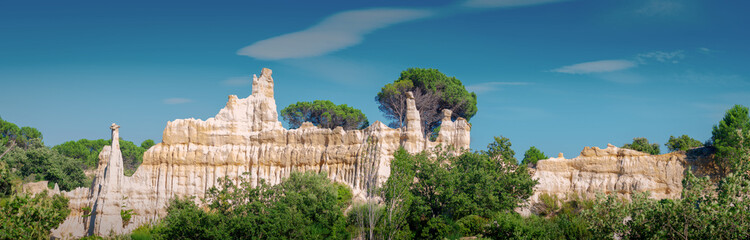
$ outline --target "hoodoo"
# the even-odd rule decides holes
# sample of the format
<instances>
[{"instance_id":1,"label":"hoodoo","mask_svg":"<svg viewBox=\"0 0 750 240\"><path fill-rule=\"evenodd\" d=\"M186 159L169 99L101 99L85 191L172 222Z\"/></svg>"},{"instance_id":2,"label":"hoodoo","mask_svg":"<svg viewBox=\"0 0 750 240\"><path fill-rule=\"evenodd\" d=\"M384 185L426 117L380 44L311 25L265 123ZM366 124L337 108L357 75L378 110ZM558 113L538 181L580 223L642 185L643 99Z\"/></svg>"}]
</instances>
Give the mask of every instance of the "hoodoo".
<instances>
[{"instance_id":1,"label":"hoodoo","mask_svg":"<svg viewBox=\"0 0 750 240\"><path fill-rule=\"evenodd\" d=\"M390 162L395 151L401 146L411 153L432 149L440 145L453 147L459 151L469 148L471 127L463 117L451 122L451 112L445 112L440 131L436 141L430 141L423 136L418 113L412 96L407 99L407 127L394 130L377 121L364 130L325 129L306 123L297 129L285 130L279 120L274 96L272 70L264 68L260 77L254 76L251 95L243 99L231 94L226 105L215 117L206 120L190 119L180 119L167 123L161 142L144 153L143 162L132 177L124 176L122 158L118 142L119 126L112 124L112 144L101 151L96 176L91 188L79 188L69 192L62 192L70 201L71 214L60 226L52 231L54 237L63 238L127 233L141 225L151 223L166 215L165 210L171 198L191 196L203 197L208 189L215 185L217 179L225 177L237 181L244 175L249 176L253 185L262 179L275 185L294 171L325 171L331 180L343 183L351 187L355 196L363 194L365 177L370 173L374 173L378 182L384 182L390 174ZM128 217L123 218L123 213L128 213Z\"/></svg>"}]
</instances>

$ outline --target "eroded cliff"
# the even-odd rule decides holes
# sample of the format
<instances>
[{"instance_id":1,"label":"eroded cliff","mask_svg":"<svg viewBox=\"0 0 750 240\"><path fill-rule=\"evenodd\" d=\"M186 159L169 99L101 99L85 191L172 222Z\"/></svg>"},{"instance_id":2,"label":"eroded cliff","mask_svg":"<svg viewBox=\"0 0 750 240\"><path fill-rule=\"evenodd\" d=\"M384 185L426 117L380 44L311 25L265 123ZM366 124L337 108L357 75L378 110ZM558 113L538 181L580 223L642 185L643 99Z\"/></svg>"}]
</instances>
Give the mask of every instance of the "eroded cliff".
<instances>
[{"instance_id":1,"label":"eroded cliff","mask_svg":"<svg viewBox=\"0 0 750 240\"><path fill-rule=\"evenodd\" d=\"M390 162L395 151L402 146L409 152L414 153L434 148L439 145L452 146L460 150L469 148L470 126L465 119L460 118L451 122L451 112L446 109L437 141L431 142L423 136L413 97L410 93L407 100L407 126L400 129L393 129L377 121L364 130L323 129L306 122L300 128L290 130L283 128L278 118L273 89L274 84L271 69L263 69L260 77L253 76L252 94L243 100L232 94L225 107L214 117L206 120L190 119L180 119L167 123L162 141L144 153L143 162L131 178L122 174L122 155L116 140L101 151L99 165L92 188L79 188L63 194L69 198L72 211L66 221L53 231L53 236L62 238L126 233L141 225L155 221L166 214L165 209L171 198L190 196L203 197L208 189L216 184L216 179L226 177L237 182L243 174L248 174L253 184L257 184L260 179L272 184L277 183L294 171L325 171L332 180L349 185L355 195L363 196L365 179L373 175L377 182L384 182L390 174ZM113 123L111 127L113 139L118 139L119 127ZM121 212L132 210L131 220L123 221Z\"/></svg>"},{"instance_id":2,"label":"eroded cliff","mask_svg":"<svg viewBox=\"0 0 750 240\"><path fill-rule=\"evenodd\" d=\"M565 159L561 154L557 157L538 161L536 167L532 169L532 177L540 182L536 187L527 207L520 211L528 213L535 212L535 205L540 203L540 196L545 194L556 196L560 199L567 199L572 193L581 197L594 197L597 193L616 194L622 198L629 199L632 193L650 191L650 197L657 199L672 199L679 198L682 190L682 181L686 170L690 169L698 176L711 175L710 167L710 150L703 148L691 150L687 152L681 151L658 155L653 155L629 149L619 148L609 144L604 150L597 147L585 147L577 158Z\"/></svg>"}]
</instances>

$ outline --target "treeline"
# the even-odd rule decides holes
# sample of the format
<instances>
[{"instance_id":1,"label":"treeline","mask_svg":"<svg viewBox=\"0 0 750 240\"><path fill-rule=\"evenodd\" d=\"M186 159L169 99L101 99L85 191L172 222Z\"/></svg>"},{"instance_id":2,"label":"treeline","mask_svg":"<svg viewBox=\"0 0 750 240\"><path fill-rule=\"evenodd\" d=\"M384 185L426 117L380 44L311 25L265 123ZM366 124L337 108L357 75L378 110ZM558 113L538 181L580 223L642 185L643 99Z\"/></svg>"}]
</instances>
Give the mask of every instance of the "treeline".
<instances>
[{"instance_id":1,"label":"treeline","mask_svg":"<svg viewBox=\"0 0 750 240\"><path fill-rule=\"evenodd\" d=\"M35 128L26 126L22 127L0 118L0 239L49 239L49 231L59 225L67 216L69 212L67 199L61 195L48 196L47 192L31 196L24 193L21 188L24 183L40 181L49 181L49 189L57 184L61 190L70 190L80 187L90 187L94 176L87 176L85 172L91 172L98 166L98 156L103 146L110 145L111 140L92 140L82 139L78 141L70 141L53 147L45 146L42 133ZM153 140L146 140L139 147L129 141L119 139L126 169L126 175L131 175L142 161L143 154L149 147L154 145Z\"/></svg>"},{"instance_id":2,"label":"treeline","mask_svg":"<svg viewBox=\"0 0 750 240\"><path fill-rule=\"evenodd\" d=\"M50 187L57 183L61 190L71 190L78 187L89 187L93 176L86 176L85 172L89 172L96 169L99 161L98 156L103 147L111 144L111 140L107 139L69 141L52 147L45 146L42 133L32 127L19 127L13 123L5 121L0 118L0 160L9 171L8 178L15 181L19 184L37 181L49 181ZM120 148L122 152L125 174L129 176L133 174L142 161L143 153L149 148L155 144L153 140L145 140L139 146L129 141L120 139ZM12 191L9 189L0 189L0 192L5 191Z\"/></svg>"}]
</instances>

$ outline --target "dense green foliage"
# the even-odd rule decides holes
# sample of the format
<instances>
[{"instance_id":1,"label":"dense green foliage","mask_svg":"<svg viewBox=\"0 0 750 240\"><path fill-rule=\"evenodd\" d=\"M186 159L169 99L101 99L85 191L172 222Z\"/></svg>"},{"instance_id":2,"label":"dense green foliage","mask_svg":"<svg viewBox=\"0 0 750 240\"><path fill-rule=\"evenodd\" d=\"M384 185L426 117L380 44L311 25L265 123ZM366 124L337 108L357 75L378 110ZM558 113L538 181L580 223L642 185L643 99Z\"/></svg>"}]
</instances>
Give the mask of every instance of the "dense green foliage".
<instances>
[{"instance_id":1,"label":"dense green foliage","mask_svg":"<svg viewBox=\"0 0 750 240\"><path fill-rule=\"evenodd\" d=\"M86 139L81 139L77 141L70 141L57 145L52 148L64 156L77 160L83 163L86 168L95 168L99 162L99 154L105 145L106 146L111 145L111 140L103 139L92 140ZM150 147L154 145L153 140L145 140L139 147L132 142L121 139L119 141L123 159L123 163L126 175L131 176L143 160L143 153L147 150L144 146Z\"/></svg>"},{"instance_id":2,"label":"dense green foliage","mask_svg":"<svg viewBox=\"0 0 750 240\"><path fill-rule=\"evenodd\" d=\"M749 138L750 134L750 117L748 114L748 108L740 105L736 105L727 111L724 117L718 124L713 126L712 137L712 144L716 151L716 157L721 160L719 165L723 167L724 171L728 171L733 167L743 161L747 161L747 159L741 157L747 153L743 152L744 146L750 145L745 139Z\"/></svg>"},{"instance_id":3,"label":"dense green foliage","mask_svg":"<svg viewBox=\"0 0 750 240\"><path fill-rule=\"evenodd\" d=\"M349 239L343 209L347 208L351 193L341 189L327 178L325 173L318 174L309 172L305 173L296 172L276 186L269 186L262 181L257 187L251 187L248 177L243 177L238 186L228 179L220 180L220 188L210 189L205 200L209 211L203 211L192 199L174 200L167 209L168 214L163 220L163 227L158 228L158 233L167 239Z\"/></svg>"},{"instance_id":4,"label":"dense green foliage","mask_svg":"<svg viewBox=\"0 0 750 240\"><path fill-rule=\"evenodd\" d=\"M26 148L30 147L36 138L40 143L43 138L42 134L36 128L28 127L19 127L15 124L10 122L5 121L0 117L0 146L10 147L13 146L17 146L21 148Z\"/></svg>"},{"instance_id":5,"label":"dense green foliage","mask_svg":"<svg viewBox=\"0 0 750 240\"><path fill-rule=\"evenodd\" d=\"M625 148L643 152L648 153L652 155L656 155L660 154L660 147L658 143L652 143L654 144L649 143L648 139L644 138L634 138L632 143L629 143L622 146L622 148Z\"/></svg>"},{"instance_id":6,"label":"dense green foliage","mask_svg":"<svg viewBox=\"0 0 750 240\"><path fill-rule=\"evenodd\" d=\"M4 161L0 160L0 198L10 195L12 191L13 184L10 170L7 167Z\"/></svg>"},{"instance_id":7,"label":"dense green foliage","mask_svg":"<svg viewBox=\"0 0 750 240\"><path fill-rule=\"evenodd\" d=\"M362 129L369 126L369 122L364 114L358 109L345 105L347 104L336 105L332 102L327 100L316 100L312 102L299 102L292 104L281 110L281 117L289 124L289 128L293 129L300 127L305 122L310 122L314 125L324 128L332 129L338 126L342 126L345 130L358 129Z\"/></svg>"},{"instance_id":8,"label":"dense green foliage","mask_svg":"<svg viewBox=\"0 0 750 240\"><path fill-rule=\"evenodd\" d=\"M147 139L142 142L140 146L144 149L147 150L153 146L155 145L155 144L154 140L150 139Z\"/></svg>"},{"instance_id":9,"label":"dense green foliage","mask_svg":"<svg viewBox=\"0 0 750 240\"><path fill-rule=\"evenodd\" d=\"M515 160L505 161L487 153L491 152L498 156L502 155L501 150L491 149L485 152L469 152L456 156L441 151L411 155L402 149L395 153L391 168L391 176L382 187L385 213L379 223L380 236L390 239L440 239L444 237L469 236L483 233L487 220L498 214L511 211L531 195L536 181L531 178L525 166L519 166ZM507 139L502 144L509 146Z\"/></svg>"},{"instance_id":10,"label":"dense green foliage","mask_svg":"<svg viewBox=\"0 0 750 240\"><path fill-rule=\"evenodd\" d=\"M503 161L511 163L517 163L515 156L515 151L511 149L512 144L508 138L500 136L502 137L494 137L494 142L487 145L487 150L482 152L492 158L502 159Z\"/></svg>"},{"instance_id":11,"label":"dense green foliage","mask_svg":"<svg viewBox=\"0 0 750 240\"><path fill-rule=\"evenodd\" d=\"M68 208L68 200L61 195L55 195L49 198L46 191L33 196L29 196L24 194L11 196L0 200L0 239L49 239L50 230L58 226L66 218L70 211Z\"/></svg>"},{"instance_id":12,"label":"dense green foliage","mask_svg":"<svg viewBox=\"0 0 750 240\"><path fill-rule=\"evenodd\" d=\"M679 137L670 136L669 140L668 141L665 145L669 150L670 152L679 151L685 151L694 148L702 146L703 144L699 141L692 138L687 135L683 135Z\"/></svg>"},{"instance_id":13,"label":"dense green foliage","mask_svg":"<svg viewBox=\"0 0 750 240\"><path fill-rule=\"evenodd\" d=\"M535 147L531 146L524 154L524 157L521 163L524 164L536 165L537 161L539 160L548 159L549 157L545 155L545 154Z\"/></svg>"},{"instance_id":14,"label":"dense green foliage","mask_svg":"<svg viewBox=\"0 0 750 240\"><path fill-rule=\"evenodd\" d=\"M449 77L435 69L409 68L401 73L399 78L392 83L385 85L377 94L375 98L379 105L379 109L384 113L385 117L393 121L388 125L395 127L401 127L405 125L406 111L406 98L405 93L410 91L414 93L417 108L420 112L421 121L424 121L425 133L429 134L434 128L438 126L442 117L441 113L443 109L448 109L453 111L453 117L462 117L469 120L477 113L477 98L475 93L467 91L460 80L454 77Z\"/></svg>"},{"instance_id":15,"label":"dense green foliage","mask_svg":"<svg viewBox=\"0 0 750 240\"><path fill-rule=\"evenodd\" d=\"M87 179L81 167L81 162L64 156L57 152L39 143L33 143L28 149L18 148L13 149L1 160L5 161L10 169L15 169L10 173L26 182L46 180L52 184L57 183L61 190L71 190L77 187L85 186Z\"/></svg>"}]
</instances>

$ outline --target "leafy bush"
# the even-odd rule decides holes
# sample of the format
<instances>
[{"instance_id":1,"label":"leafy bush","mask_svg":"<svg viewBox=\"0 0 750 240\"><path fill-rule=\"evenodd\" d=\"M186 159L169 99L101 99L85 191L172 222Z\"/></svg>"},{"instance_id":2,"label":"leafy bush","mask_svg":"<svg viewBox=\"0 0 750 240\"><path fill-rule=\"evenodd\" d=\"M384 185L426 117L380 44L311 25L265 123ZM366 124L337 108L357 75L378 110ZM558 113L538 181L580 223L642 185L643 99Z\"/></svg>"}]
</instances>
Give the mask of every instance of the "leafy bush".
<instances>
[{"instance_id":1,"label":"leafy bush","mask_svg":"<svg viewBox=\"0 0 750 240\"><path fill-rule=\"evenodd\" d=\"M290 105L281 110L281 117L289 124L289 128L298 128L305 122L310 122L314 125L324 128L334 129L335 127L340 126L346 130L357 129L363 129L369 126L369 122L364 114L358 109L350 107L345 104L340 105L336 105L332 102L327 100L316 100L312 102L298 102Z\"/></svg>"},{"instance_id":2,"label":"leafy bush","mask_svg":"<svg viewBox=\"0 0 750 240\"><path fill-rule=\"evenodd\" d=\"M50 230L56 227L63 222L70 212L68 208L68 199L59 194L48 198L47 192L44 191L33 196L23 194L17 195L13 195L6 199L0 199L0 239L49 239Z\"/></svg>"},{"instance_id":3,"label":"leafy bush","mask_svg":"<svg viewBox=\"0 0 750 240\"><path fill-rule=\"evenodd\" d=\"M71 190L75 188L84 186L87 179L83 171L80 167L80 162L62 155L56 151L42 145L35 145L27 149L19 148L15 148L2 158L8 165L9 169L17 169L13 174L26 181L35 181L48 180L52 184L57 183L61 190Z\"/></svg>"},{"instance_id":4,"label":"leafy bush","mask_svg":"<svg viewBox=\"0 0 750 240\"><path fill-rule=\"evenodd\" d=\"M294 173L277 185L269 186L262 180L257 187L252 187L248 177L241 178L239 186L229 179L220 179L218 186L208 190L207 198L202 201L207 202L208 212L201 209L193 199L179 199L173 200L167 210L168 214L163 221L163 226L154 231L167 239L256 239L277 238L300 239L349 239L349 234L346 229L346 221L340 200L349 198L345 196L339 196L339 192L347 193L328 180L325 173Z\"/></svg>"},{"instance_id":5,"label":"leafy bush","mask_svg":"<svg viewBox=\"0 0 750 240\"><path fill-rule=\"evenodd\" d=\"M127 225L129 223L131 219L134 214L132 209L121 209L120 213L123 224L123 226Z\"/></svg>"},{"instance_id":6,"label":"leafy bush","mask_svg":"<svg viewBox=\"0 0 750 240\"><path fill-rule=\"evenodd\" d=\"M658 143L652 143L654 144L649 143L648 139L644 138L634 138L632 143L626 144L621 147L625 148L643 152L648 153L652 155L656 155L660 154L660 148Z\"/></svg>"},{"instance_id":7,"label":"leafy bush","mask_svg":"<svg viewBox=\"0 0 750 240\"><path fill-rule=\"evenodd\" d=\"M669 140L668 141L665 145L669 150L670 152L677 151L685 151L694 148L702 146L703 144L699 141L692 138L687 135L683 135L679 137L670 136Z\"/></svg>"},{"instance_id":8,"label":"leafy bush","mask_svg":"<svg viewBox=\"0 0 750 240\"><path fill-rule=\"evenodd\" d=\"M524 157L521 163L524 164L536 165L537 161L540 160L548 159L549 157L545 155L545 154L535 147L531 145L530 149L525 152Z\"/></svg>"}]
</instances>

